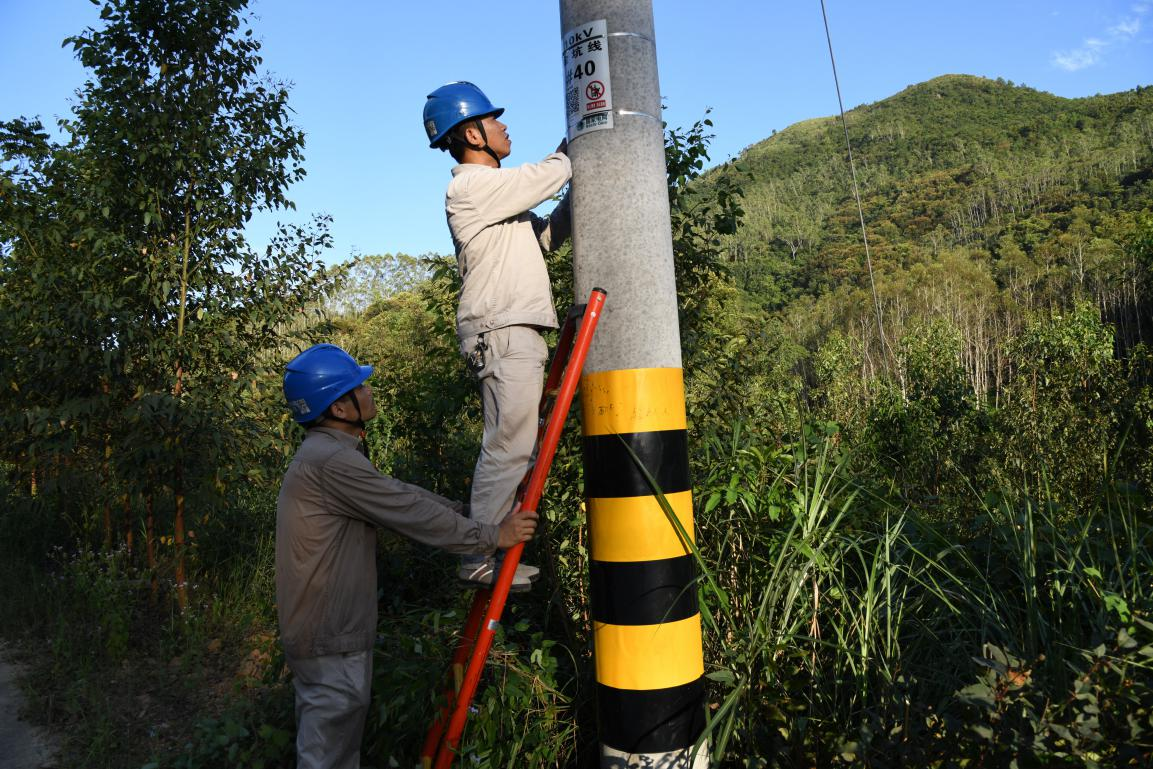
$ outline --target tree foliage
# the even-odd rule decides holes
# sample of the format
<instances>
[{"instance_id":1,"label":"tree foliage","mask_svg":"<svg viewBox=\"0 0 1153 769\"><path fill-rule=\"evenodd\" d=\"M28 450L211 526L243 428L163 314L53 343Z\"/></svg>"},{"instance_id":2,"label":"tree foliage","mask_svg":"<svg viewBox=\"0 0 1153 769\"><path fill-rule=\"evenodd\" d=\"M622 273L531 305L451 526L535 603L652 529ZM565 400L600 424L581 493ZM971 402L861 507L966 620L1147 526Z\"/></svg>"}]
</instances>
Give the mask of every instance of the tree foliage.
<instances>
[{"instance_id":1,"label":"tree foliage","mask_svg":"<svg viewBox=\"0 0 1153 769\"><path fill-rule=\"evenodd\" d=\"M83 484L84 492L73 505L79 521L91 520L93 503L125 495L132 510L140 499L171 500L178 550L182 543L184 498L192 494L201 504L230 480L270 478L269 452L281 453L268 405L280 399L267 395L281 352L299 336L302 318L326 293L332 279L317 259L330 242L324 219L303 227L286 225L260 254L246 242L243 228L255 210L290 208L286 187L302 176L303 134L288 121L287 87L259 75L259 45L241 17L244 2L112 0L101 8L101 24L67 40L89 72L70 119L61 122L67 141L58 145L36 121L14 120L0 126L2 156L0 324L13 352L2 361L4 427L16 438L5 446L5 457L28 475Z\"/></svg>"}]
</instances>

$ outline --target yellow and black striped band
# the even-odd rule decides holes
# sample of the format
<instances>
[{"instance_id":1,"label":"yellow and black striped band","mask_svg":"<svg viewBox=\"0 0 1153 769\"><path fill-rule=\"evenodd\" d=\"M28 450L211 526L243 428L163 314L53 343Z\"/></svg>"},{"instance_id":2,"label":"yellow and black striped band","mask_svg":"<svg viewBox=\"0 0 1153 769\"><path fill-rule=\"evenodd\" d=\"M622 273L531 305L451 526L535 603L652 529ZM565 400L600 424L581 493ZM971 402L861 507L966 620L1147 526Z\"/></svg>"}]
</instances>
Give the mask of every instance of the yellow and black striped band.
<instances>
[{"instance_id":1,"label":"yellow and black striped band","mask_svg":"<svg viewBox=\"0 0 1153 769\"><path fill-rule=\"evenodd\" d=\"M695 565L689 544L694 536L682 370L671 367L606 371L584 375L581 382L586 494L590 524L590 601L593 618L602 744L630 753L663 753L690 747L703 730L703 660Z\"/></svg>"}]
</instances>

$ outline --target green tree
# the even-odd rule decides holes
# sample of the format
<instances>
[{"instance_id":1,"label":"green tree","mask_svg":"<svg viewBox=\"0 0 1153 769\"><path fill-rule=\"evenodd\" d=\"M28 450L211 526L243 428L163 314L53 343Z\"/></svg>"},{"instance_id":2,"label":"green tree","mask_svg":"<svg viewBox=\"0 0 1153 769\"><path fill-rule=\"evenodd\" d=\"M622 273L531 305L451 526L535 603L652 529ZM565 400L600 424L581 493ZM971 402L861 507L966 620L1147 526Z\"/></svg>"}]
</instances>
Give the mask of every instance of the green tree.
<instances>
[{"instance_id":1,"label":"green tree","mask_svg":"<svg viewBox=\"0 0 1153 769\"><path fill-rule=\"evenodd\" d=\"M401 292L411 292L431 276L430 264L438 257L430 252L417 257L402 253L356 256L349 264L338 291L332 298L330 303L335 311L342 314L353 314L366 311L374 304L390 298Z\"/></svg>"},{"instance_id":2,"label":"green tree","mask_svg":"<svg viewBox=\"0 0 1153 769\"><path fill-rule=\"evenodd\" d=\"M1079 304L1073 313L1032 322L1010 347L1010 355L1016 365L1016 375L1007 387L1002 408L998 414L998 449L1006 482L1025 480L1036 490L1048 487L1051 498L1075 510L1093 503L1102 492L1100 485L1114 459L1119 439L1119 408L1125 396L1125 373L1123 363L1114 357L1113 331L1102 323L1098 310L1090 304Z\"/></svg>"},{"instance_id":3,"label":"green tree","mask_svg":"<svg viewBox=\"0 0 1153 769\"><path fill-rule=\"evenodd\" d=\"M112 464L132 492L171 499L178 599L184 606L186 501L190 494L204 497L238 476L255 480L281 445L270 430L268 406L275 401L274 373L301 334L298 320L330 290L332 277L317 259L330 242L324 218L305 226L283 226L262 254L248 245L243 228L256 210L292 208L286 188L303 176L303 134L288 121L288 88L259 75L259 45L242 16L245 0L109 0L101 9L102 24L68 40L90 74L70 120L61 122L69 142L56 146L34 122L14 121L4 125L3 323L20 361L1 363L7 381L4 417L27 434L23 454L53 447L59 455L80 440L88 447L111 445Z\"/></svg>"},{"instance_id":4,"label":"green tree","mask_svg":"<svg viewBox=\"0 0 1153 769\"><path fill-rule=\"evenodd\" d=\"M454 261L443 258L433 263L434 275L408 291L395 292L374 302L361 315L345 319L340 341L359 358L375 365L372 384L380 416L368 425L367 439L375 464L383 471L460 499L468 496L464 481L471 475L481 424L475 384L461 360L455 330L455 299L459 285Z\"/></svg>"},{"instance_id":5,"label":"green tree","mask_svg":"<svg viewBox=\"0 0 1153 769\"><path fill-rule=\"evenodd\" d=\"M962 362L963 341L959 330L945 320L934 320L911 328L898 343L897 355L905 388L900 395L895 388L883 388L870 408L867 440L887 476L893 478L903 498L920 505L938 507L945 492L959 492L957 481L963 488L973 462L967 455L980 445L970 427L978 413Z\"/></svg>"},{"instance_id":6,"label":"green tree","mask_svg":"<svg viewBox=\"0 0 1153 769\"><path fill-rule=\"evenodd\" d=\"M735 233L744 215L742 204L744 175L741 168L727 163L724 172L713 175L707 184L693 184L702 175L713 134L709 133L713 122L705 117L686 130L667 129L665 139L666 171L670 205L671 225L682 336L690 338L707 332L708 305L714 303L718 293L731 295L734 287L724 259L725 246L724 237Z\"/></svg>"}]
</instances>

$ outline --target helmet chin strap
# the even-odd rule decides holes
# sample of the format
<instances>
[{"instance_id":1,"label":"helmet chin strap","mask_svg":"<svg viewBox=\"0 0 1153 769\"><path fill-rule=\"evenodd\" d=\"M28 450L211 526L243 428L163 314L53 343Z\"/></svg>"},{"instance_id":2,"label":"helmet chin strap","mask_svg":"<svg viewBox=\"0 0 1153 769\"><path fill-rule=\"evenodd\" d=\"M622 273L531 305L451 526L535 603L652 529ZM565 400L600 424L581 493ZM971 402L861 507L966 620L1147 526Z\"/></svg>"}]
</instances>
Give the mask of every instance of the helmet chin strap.
<instances>
[{"instance_id":1,"label":"helmet chin strap","mask_svg":"<svg viewBox=\"0 0 1153 769\"><path fill-rule=\"evenodd\" d=\"M335 421L355 426L360 430L364 431L366 427L357 395L354 389L345 395L351 398L357 413L358 420L350 420L339 417L331 413L331 406L326 411L323 419Z\"/></svg>"},{"instance_id":2,"label":"helmet chin strap","mask_svg":"<svg viewBox=\"0 0 1153 769\"><path fill-rule=\"evenodd\" d=\"M476 123L478 129L485 143L481 149L493 158L499 169L501 166L501 160L488 143L487 135L482 122L483 121L477 120Z\"/></svg>"},{"instance_id":3,"label":"helmet chin strap","mask_svg":"<svg viewBox=\"0 0 1153 769\"><path fill-rule=\"evenodd\" d=\"M489 145L486 132L481 119L476 119L474 123L483 140L483 145L476 147L470 144L470 148L477 149L484 152L494 159L498 168L501 168L501 160L493 149Z\"/></svg>"}]
</instances>

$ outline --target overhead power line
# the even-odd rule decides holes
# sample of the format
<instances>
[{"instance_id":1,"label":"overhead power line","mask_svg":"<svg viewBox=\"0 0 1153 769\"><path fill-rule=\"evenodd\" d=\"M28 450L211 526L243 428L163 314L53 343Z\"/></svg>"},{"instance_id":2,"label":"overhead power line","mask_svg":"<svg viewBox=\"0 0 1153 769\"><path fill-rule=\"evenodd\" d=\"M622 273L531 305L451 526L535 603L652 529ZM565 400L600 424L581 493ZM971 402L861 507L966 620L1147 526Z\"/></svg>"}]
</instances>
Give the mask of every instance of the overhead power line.
<instances>
[{"instance_id":1,"label":"overhead power line","mask_svg":"<svg viewBox=\"0 0 1153 769\"><path fill-rule=\"evenodd\" d=\"M876 286L859 188L841 92L826 8L824 0L820 0L822 14L836 91L840 117L847 150L852 182L852 189L858 211L866 262L875 310L879 336L883 351L887 360L889 347L883 328L882 311Z\"/></svg>"}]
</instances>

